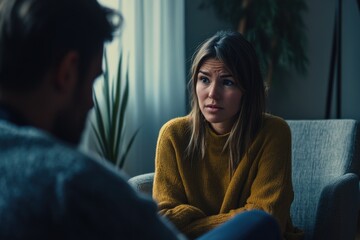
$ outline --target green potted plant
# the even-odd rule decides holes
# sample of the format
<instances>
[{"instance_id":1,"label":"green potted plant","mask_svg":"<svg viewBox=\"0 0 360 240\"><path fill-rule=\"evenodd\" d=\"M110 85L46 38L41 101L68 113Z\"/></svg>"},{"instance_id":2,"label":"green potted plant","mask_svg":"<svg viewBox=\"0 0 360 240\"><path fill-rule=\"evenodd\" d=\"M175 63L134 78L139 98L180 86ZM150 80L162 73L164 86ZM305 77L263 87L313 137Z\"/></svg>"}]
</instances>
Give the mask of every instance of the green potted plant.
<instances>
[{"instance_id":1,"label":"green potted plant","mask_svg":"<svg viewBox=\"0 0 360 240\"><path fill-rule=\"evenodd\" d=\"M288 70L293 67L298 73L302 74L306 73L308 62L305 50L306 40L305 27L302 18L302 14L308 9L305 0L279 0L275 1L261 0L201 0L200 9L213 7L219 18L231 24L233 28L243 34L254 46L257 52L264 74L265 82L268 88L270 87L272 78L276 78L280 70Z\"/></svg>"},{"instance_id":2,"label":"green potted plant","mask_svg":"<svg viewBox=\"0 0 360 240\"><path fill-rule=\"evenodd\" d=\"M104 57L105 67L103 77L103 85L100 92L94 91L94 104L95 118L90 119L91 128L95 134L97 147L95 151L103 158L113 163L118 168L123 168L125 161L137 134L139 129L134 132L130 138L130 140L126 142L124 138L125 130L125 115L127 107L129 94L129 76L126 68L125 73L122 72L123 68L123 58L121 53L118 61L117 72L115 79L111 80L110 76L108 60L105 50L104 52ZM126 79L122 79L124 75Z\"/></svg>"}]
</instances>

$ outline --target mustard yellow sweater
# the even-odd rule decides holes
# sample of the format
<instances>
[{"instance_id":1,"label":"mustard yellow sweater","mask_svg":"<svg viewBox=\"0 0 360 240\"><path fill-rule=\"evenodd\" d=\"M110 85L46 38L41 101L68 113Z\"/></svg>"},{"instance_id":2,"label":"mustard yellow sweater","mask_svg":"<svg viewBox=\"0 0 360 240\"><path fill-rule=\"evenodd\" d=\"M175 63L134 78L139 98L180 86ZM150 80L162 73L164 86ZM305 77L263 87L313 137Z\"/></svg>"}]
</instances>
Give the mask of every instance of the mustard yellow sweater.
<instances>
[{"instance_id":1,"label":"mustard yellow sweater","mask_svg":"<svg viewBox=\"0 0 360 240\"><path fill-rule=\"evenodd\" d=\"M165 216L190 238L194 238L212 229L228 220L236 214L250 209L260 209L272 214L278 221L285 239L301 239L303 235L301 231L293 227L290 218L290 206L293 200L293 192L291 176L291 136L289 128L285 121L275 116L265 115L264 124L250 148L249 155L242 158L233 176L230 178L229 167L229 153L221 152L229 134L217 135L207 127L207 146L205 159L195 159L191 161L185 161L185 151L190 139L190 123L187 116L171 120L164 125L160 131L156 151L155 173L153 195L158 204L160 214Z\"/></svg>"}]
</instances>

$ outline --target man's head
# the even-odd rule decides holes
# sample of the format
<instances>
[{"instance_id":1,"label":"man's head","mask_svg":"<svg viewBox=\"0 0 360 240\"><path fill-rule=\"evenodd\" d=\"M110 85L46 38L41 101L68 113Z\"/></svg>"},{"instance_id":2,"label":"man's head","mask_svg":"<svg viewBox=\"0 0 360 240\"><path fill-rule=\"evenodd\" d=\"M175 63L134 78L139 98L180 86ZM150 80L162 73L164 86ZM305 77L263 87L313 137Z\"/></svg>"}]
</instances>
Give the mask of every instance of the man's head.
<instances>
[{"instance_id":1,"label":"man's head","mask_svg":"<svg viewBox=\"0 0 360 240\"><path fill-rule=\"evenodd\" d=\"M64 126L71 122L71 111L75 122L78 111L85 112L91 107L90 101L93 80L101 73L101 56L104 42L111 40L115 31L120 23L121 17L108 9L101 7L96 0L0 0L0 85L2 100L11 105L17 101L6 97L10 93L20 95L19 93L46 94L56 110L50 113L54 115L52 120L54 125L48 130L64 140L73 142L77 141L65 133L64 129L73 129L74 126ZM67 119L63 121L59 119Z\"/></svg>"}]
</instances>

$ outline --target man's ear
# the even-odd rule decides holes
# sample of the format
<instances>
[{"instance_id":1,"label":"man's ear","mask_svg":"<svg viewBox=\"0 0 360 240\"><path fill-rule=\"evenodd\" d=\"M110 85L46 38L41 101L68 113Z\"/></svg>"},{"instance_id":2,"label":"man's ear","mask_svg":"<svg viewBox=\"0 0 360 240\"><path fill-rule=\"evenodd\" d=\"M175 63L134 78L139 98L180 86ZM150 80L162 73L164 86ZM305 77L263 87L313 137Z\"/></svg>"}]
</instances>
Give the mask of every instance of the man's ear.
<instances>
[{"instance_id":1,"label":"man's ear","mask_svg":"<svg viewBox=\"0 0 360 240\"><path fill-rule=\"evenodd\" d=\"M77 83L79 75L78 71L79 61L79 55L78 53L74 51L70 51L63 57L58 66L55 73L53 84L56 91L65 92L72 92L75 88L77 85Z\"/></svg>"}]
</instances>

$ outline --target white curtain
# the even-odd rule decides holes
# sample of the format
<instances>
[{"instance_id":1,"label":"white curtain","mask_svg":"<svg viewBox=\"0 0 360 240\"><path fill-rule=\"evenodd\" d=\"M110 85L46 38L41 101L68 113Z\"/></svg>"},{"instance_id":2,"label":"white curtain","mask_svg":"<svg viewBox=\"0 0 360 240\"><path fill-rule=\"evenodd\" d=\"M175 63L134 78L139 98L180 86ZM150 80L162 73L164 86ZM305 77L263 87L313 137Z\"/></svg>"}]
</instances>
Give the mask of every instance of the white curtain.
<instances>
[{"instance_id":1,"label":"white curtain","mask_svg":"<svg viewBox=\"0 0 360 240\"><path fill-rule=\"evenodd\" d=\"M129 70L129 101L126 116L126 136L125 141L130 138L134 131L139 128L138 134L125 163L124 169L130 176L153 171L154 169L155 150L158 133L162 125L171 118L186 115L186 101L185 51L184 20L184 0L102 0L100 3L120 10L124 18L124 23L120 38L115 39L111 45L107 47L110 67L112 69L116 67L119 54L120 45L124 54ZM93 134L84 134L85 138L91 138Z\"/></svg>"}]
</instances>

